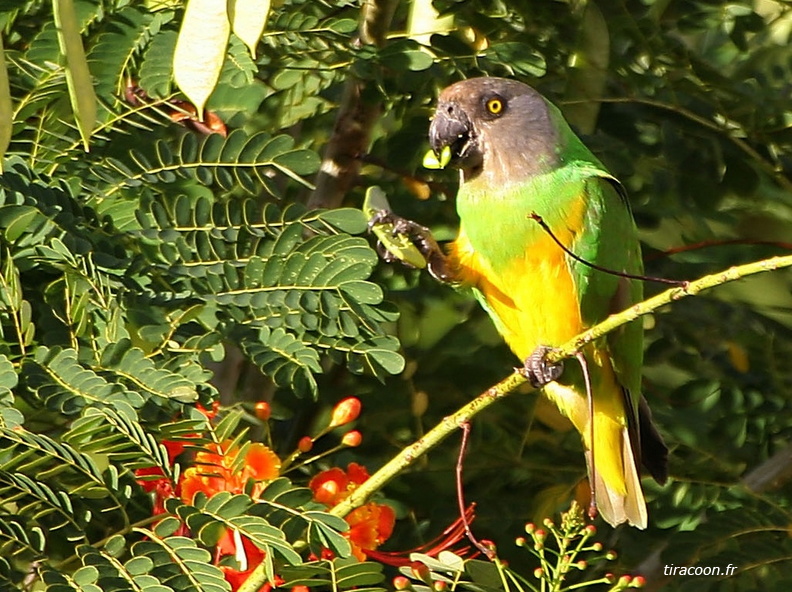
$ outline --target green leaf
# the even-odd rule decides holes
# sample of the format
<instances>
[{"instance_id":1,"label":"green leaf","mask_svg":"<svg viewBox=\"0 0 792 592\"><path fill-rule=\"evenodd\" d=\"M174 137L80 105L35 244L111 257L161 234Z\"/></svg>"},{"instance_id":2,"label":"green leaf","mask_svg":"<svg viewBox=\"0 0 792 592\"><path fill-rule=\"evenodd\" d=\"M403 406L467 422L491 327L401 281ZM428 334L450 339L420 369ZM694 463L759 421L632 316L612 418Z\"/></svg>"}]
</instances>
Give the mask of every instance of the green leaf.
<instances>
[{"instance_id":1,"label":"green leaf","mask_svg":"<svg viewBox=\"0 0 792 592\"><path fill-rule=\"evenodd\" d=\"M252 56L256 57L256 48L265 26L270 9L270 0L232 0L229 12L231 16L233 33L239 37L247 46Z\"/></svg>"},{"instance_id":2,"label":"green leaf","mask_svg":"<svg viewBox=\"0 0 792 592\"><path fill-rule=\"evenodd\" d=\"M140 69L139 86L153 98L163 98L170 94L174 52L178 36L175 31L165 30L154 36L145 53L144 59Z\"/></svg>"},{"instance_id":3,"label":"green leaf","mask_svg":"<svg viewBox=\"0 0 792 592\"><path fill-rule=\"evenodd\" d=\"M89 140L95 126L97 113L96 97L90 72L82 43L79 27L74 8L73 0L53 0L53 12L61 51L66 60L65 70L67 83L72 106L85 150L89 150Z\"/></svg>"},{"instance_id":4,"label":"green leaf","mask_svg":"<svg viewBox=\"0 0 792 592\"><path fill-rule=\"evenodd\" d=\"M422 46L412 39L401 39L389 44L379 52L379 57L381 62L385 67L397 70L422 71L431 67L434 61L432 55Z\"/></svg>"},{"instance_id":5,"label":"green leaf","mask_svg":"<svg viewBox=\"0 0 792 592\"><path fill-rule=\"evenodd\" d=\"M6 149L8 148L12 135L13 113L13 108L6 65L5 52L1 36L0 39L0 173L2 173L3 163L5 156Z\"/></svg>"},{"instance_id":6,"label":"green leaf","mask_svg":"<svg viewBox=\"0 0 792 592\"><path fill-rule=\"evenodd\" d=\"M535 51L530 45L522 42L516 42L508 41L494 44L485 50L485 55L495 59L505 64L519 74L538 78L544 75L546 71L546 64L544 56Z\"/></svg>"},{"instance_id":7,"label":"green leaf","mask_svg":"<svg viewBox=\"0 0 792 592\"><path fill-rule=\"evenodd\" d=\"M218 80L225 58L231 28L227 11L227 0L189 0L186 7L175 49L173 63L174 79L179 87L196 107L199 119L203 120L204 107Z\"/></svg>"}]
</instances>

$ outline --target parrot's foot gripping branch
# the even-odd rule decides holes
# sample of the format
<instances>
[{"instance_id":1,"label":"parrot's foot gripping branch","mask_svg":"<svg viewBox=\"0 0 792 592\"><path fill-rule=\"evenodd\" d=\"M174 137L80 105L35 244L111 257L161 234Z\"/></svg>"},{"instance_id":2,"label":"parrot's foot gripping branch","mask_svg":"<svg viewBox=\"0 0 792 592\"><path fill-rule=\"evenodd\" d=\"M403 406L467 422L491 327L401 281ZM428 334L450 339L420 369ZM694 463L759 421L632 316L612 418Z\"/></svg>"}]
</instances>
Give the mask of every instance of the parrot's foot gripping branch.
<instances>
[{"instance_id":1,"label":"parrot's foot gripping branch","mask_svg":"<svg viewBox=\"0 0 792 592\"><path fill-rule=\"evenodd\" d=\"M554 350L551 347L540 345L534 351L525 361L523 366L520 370L534 388L540 388L551 382L555 381L562 375L564 367L563 362L551 363L547 362L547 354Z\"/></svg>"},{"instance_id":2,"label":"parrot's foot gripping branch","mask_svg":"<svg viewBox=\"0 0 792 592\"><path fill-rule=\"evenodd\" d=\"M387 210L379 210L369 221L369 227L379 224L387 223L392 225L392 232L394 236L401 235L405 236L411 241L426 260L428 270L435 279L444 283L453 283L457 280L457 276L452 269L447 257L434 238L429 229L415 222L401 217ZM380 255L388 264L398 259L385 249L378 247Z\"/></svg>"}]
</instances>

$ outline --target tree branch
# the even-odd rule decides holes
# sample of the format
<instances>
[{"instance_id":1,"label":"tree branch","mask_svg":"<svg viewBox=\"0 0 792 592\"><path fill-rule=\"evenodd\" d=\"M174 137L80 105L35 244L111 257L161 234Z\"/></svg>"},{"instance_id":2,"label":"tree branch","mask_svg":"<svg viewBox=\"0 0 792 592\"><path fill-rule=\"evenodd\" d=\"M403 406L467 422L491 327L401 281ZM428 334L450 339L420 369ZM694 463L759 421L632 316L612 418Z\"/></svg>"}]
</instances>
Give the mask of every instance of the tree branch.
<instances>
[{"instance_id":1,"label":"tree branch","mask_svg":"<svg viewBox=\"0 0 792 592\"><path fill-rule=\"evenodd\" d=\"M361 166L360 156L368 151L372 129L381 114L381 102L371 98L368 83L350 73L345 85L342 99L335 123L333 133L326 147L319 173L316 179L316 187L308 202L308 208L336 208L340 206L344 197L356 180ZM399 0L366 0L362 8L359 42L366 45L383 46Z\"/></svg>"},{"instance_id":2,"label":"tree branch","mask_svg":"<svg viewBox=\"0 0 792 592\"><path fill-rule=\"evenodd\" d=\"M516 371L443 420L423 437L404 449L375 473L345 500L329 512L342 517L365 503L367 499L418 458L433 448L465 422L493 403L527 382L526 378ZM730 268L721 272L705 276L682 287L674 287L608 318L549 353L547 357L548 362L553 363L572 356L585 346L622 326L665 305L708 289L755 274L792 266L792 256L780 256Z\"/></svg>"},{"instance_id":3,"label":"tree branch","mask_svg":"<svg viewBox=\"0 0 792 592\"><path fill-rule=\"evenodd\" d=\"M480 412L528 381L523 375L517 371L484 392L453 414L446 417L423 437L405 448L350 494L348 498L330 510L331 514L342 517L363 504L398 474L440 443L444 439ZM587 344L628 323L661 307L686 297L695 295L705 290L758 273L792 267L792 255L772 258L730 268L721 272L705 276L682 287L674 287L608 318L601 323L582 333L548 354L547 359L552 363L572 356ZM255 592L266 582L266 562L262 562L251 574L238 592Z\"/></svg>"}]
</instances>

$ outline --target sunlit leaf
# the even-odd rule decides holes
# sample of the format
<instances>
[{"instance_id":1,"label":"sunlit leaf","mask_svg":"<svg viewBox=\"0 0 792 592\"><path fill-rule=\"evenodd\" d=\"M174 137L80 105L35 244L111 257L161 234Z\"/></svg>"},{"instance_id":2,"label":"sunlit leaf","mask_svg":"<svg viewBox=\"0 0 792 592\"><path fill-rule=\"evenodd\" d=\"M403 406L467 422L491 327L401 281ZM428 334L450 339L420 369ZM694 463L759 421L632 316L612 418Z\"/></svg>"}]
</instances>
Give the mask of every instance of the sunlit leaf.
<instances>
[{"instance_id":1,"label":"sunlit leaf","mask_svg":"<svg viewBox=\"0 0 792 592\"><path fill-rule=\"evenodd\" d=\"M189 99L197 108L198 118L202 120L204 107L216 84L225 58L231 27L227 10L227 0L189 0L183 18L173 58L173 70L176 83Z\"/></svg>"}]
</instances>

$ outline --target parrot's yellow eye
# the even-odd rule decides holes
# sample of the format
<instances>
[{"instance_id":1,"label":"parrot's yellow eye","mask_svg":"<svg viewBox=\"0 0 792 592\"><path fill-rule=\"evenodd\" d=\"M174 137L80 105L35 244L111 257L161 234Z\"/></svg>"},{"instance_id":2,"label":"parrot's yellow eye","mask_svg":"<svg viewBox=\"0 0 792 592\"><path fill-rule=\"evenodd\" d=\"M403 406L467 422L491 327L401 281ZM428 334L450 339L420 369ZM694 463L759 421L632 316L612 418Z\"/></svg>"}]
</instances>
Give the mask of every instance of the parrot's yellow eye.
<instances>
[{"instance_id":1,"label":"parrot's yellow eye","mask_svg":"<svg viewBox=\"0 0 792 592\"><path fill-rule=\"evenodd\" d=\"M493 115L499 115L503 110L504 106L503 101L499 98L492 98L487 101L486 106L489 113Z\"/></svg>"}]
</instances>

